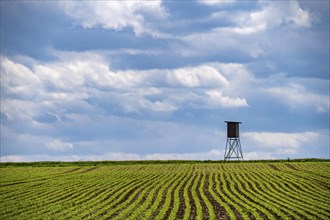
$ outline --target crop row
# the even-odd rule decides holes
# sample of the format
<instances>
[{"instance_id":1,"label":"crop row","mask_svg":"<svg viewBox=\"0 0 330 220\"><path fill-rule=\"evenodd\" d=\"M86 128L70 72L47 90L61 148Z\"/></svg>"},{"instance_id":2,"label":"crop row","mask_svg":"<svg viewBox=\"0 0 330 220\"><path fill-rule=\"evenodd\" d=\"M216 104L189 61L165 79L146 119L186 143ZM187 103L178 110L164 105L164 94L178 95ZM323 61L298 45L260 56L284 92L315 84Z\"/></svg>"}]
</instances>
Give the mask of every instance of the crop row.
<instances>
[{"instance_id":1,"label":"crop row","mask_svg":"<svg viewBox=\"0 0 330 220\"><path fill-rule=\"evenodd\" d=\"M330 219L330 182L329 163L300 162L287 164L283 163L271 164L264 163L188 164L114 165L110 166L50 168L44 167L40 168L24 167L17 168L13 167L0 168L1 174L0 187L0 219L69 219L73 218L82 219L92 218L97 219L271 219Z\"/></svg>"}]
</instances>

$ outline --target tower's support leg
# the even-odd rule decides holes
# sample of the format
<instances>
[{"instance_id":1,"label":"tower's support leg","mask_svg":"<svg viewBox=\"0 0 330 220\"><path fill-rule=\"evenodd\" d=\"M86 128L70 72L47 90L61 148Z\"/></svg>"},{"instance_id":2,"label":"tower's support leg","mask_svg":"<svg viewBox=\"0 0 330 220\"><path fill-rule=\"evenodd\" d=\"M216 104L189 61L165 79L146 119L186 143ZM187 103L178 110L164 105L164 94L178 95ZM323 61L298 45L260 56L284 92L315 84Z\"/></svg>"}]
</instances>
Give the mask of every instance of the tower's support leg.
<instances>
[{"instance_id":1,"label":"tower's support leg","mask_svg":"<svg viewBox=\"0 0 330 220\"><path fill-rule=\"evenodd\" d=\"M226 148L225 151L224 160L236 159L240 160L241 158L243 161L243 156L240 142L239 138L227 138Z\"/></svg>"}]
</instances>

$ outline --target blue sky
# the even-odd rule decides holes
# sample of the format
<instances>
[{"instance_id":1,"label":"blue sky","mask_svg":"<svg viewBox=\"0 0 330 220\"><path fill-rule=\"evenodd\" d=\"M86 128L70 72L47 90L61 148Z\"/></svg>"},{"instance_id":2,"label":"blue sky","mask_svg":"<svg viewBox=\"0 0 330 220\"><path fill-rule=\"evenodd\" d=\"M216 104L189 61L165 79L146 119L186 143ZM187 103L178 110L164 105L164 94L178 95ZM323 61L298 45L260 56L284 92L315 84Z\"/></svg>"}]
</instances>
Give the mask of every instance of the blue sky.
<instances>
[{"instance_id":1,"label":"blue sky","mask_svg":"<svg viewBox=\"0 0 330 220\"><path fill-rule=\"evenodd\" d=\"M211 1L47 1L1 1L1 161L82 160L208 159L215 160L223 159L226 140L226 129L224 121L241 121L241 142L245 159L309 158L329 158L329 1L229 1L215 0Z\"/></svg>"}]
</instances>

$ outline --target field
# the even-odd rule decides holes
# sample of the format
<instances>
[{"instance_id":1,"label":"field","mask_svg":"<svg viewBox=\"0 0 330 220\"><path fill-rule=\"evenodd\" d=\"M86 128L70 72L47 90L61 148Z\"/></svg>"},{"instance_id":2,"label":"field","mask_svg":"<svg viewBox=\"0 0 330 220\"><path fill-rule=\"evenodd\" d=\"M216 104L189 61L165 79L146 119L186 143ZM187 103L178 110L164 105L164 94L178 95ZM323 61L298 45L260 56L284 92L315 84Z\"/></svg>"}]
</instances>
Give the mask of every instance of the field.
<instances>
[{"instance_id":1,"label":"field","mask_svg":"<svg viewBox=\"0 0 330 220\"><path fill-rule=\"evenodd\" d=\"M83 165L79 164L46 164L42 166L22 165L0 165L0 219L170 219L330 219L330 162L283 162L275 162L219 163L213 162L203 163L199 162L149 163L121 163L105 164L99 163Z\"/></svg>"}]
</instances>

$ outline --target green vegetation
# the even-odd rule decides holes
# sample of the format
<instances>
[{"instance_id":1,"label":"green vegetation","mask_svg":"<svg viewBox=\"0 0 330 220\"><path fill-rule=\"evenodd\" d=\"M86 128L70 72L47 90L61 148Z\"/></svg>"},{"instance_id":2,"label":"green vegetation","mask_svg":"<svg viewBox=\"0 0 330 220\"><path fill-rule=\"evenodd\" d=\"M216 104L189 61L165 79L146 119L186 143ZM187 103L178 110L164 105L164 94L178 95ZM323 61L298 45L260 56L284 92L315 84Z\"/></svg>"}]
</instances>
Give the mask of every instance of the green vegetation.
<instances>
[{"instance_id":1,"label":"green vegetation","mask_svg":"<svg viewBox=\"0 0 330 220\"><path fill-rule=\"evenodd\" d=\"M109 162L78 162L0 163L0 219L149 219L330 219L330 160L309 160L289 161L277 161L247 162L232 163L205 161L161 161Z\"/></svg>"},{"instance_id":2,"label":"green vegetation","mask_svg":"<svg viewBox=\"0 0 330 220\"><path fill-rule=\"evenodd\" d=\"M73 162L53 161L29 162L0 162L0 167L58 167L66 167L89 166L98 166L121 165L132 165L163 164L196 164L203 163L201 164L210 163L268 163L272 163L295 162L329 162L329 159L308 158L296 159L289 159L284 160L258 160L236 161L230 161L230 162L222 160L217 161L207 160L166 160L154 160L120 161L77 161Z\"/></svg>"}]
</instances>

